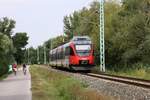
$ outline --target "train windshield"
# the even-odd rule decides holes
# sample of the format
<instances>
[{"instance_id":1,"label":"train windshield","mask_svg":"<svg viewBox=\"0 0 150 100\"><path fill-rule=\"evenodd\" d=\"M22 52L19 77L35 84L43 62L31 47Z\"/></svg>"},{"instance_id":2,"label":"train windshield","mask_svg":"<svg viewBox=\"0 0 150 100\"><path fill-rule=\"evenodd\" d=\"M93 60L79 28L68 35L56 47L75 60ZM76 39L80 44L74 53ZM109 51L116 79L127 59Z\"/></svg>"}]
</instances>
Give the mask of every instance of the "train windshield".
<instances>
[{"instance_id":1,"label":"train windshield","mask_svg":"<svg viewBox=\"0 0 150 100\"><path fill-rule=\"evenodd\" d=\"M89 44L85 45L75 45L77 55L82 56L89 56L91 48L91 45Z\"/></svg>"}]
</instances>

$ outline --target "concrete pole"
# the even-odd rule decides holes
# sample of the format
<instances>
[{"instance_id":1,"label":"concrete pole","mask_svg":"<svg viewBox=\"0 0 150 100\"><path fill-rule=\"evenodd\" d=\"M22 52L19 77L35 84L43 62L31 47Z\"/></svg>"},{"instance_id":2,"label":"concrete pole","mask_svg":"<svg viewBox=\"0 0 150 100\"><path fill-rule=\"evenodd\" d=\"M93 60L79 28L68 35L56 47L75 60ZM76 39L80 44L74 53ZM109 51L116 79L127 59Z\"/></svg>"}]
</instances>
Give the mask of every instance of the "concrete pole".
<instances>
[{"instance_id":1,"label":"concrete pole","mask_svg":"<svg viewBox=\"0 0 150 100\"><path fill-rule=\"evenodd\" d=\"M104 36L104 0L100 0L100 70L104 72L105 72L105 49Z\"/></svg>"},{"instance_id":2,"label":"concrete pole","mask_svg":"<svg viewBox=\"0 0 150 100\"><path fill-rule=\"evenodd\" d=\"M44 43L44 64L46 64L46 48Z\"/></svg>"}]
</instances>

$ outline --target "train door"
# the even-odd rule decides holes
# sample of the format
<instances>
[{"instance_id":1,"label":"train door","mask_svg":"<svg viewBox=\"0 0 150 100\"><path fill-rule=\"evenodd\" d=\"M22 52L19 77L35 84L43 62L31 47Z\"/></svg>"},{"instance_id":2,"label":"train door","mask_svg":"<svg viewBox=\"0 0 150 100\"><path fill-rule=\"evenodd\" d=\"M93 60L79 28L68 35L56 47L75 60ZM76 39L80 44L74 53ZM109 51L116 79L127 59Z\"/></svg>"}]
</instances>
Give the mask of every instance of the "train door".
<instances>
[{"instance_id":1,"label":"train door","mask_svg":"<svg viewBox=\"0 0 150 100\"><path fill-rule=\"evenodd\" d=\"M69 67L69 63L70 51L70 47L68 45L65 49L65 65L63 66L68 67Z\"/></svg>"}]
</instances>

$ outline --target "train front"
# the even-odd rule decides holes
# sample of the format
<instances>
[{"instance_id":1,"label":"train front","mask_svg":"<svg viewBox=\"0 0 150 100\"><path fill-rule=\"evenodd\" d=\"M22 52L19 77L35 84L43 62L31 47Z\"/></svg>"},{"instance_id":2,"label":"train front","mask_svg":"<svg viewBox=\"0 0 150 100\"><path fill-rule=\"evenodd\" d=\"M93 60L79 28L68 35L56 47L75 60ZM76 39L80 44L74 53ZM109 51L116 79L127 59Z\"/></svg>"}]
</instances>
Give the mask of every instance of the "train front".
<instances>
[{"instance_id":1,"label":"train front","mask_svg":"<svg viewBox=\"0 0 150 100\"><path fill-rule=\"evenodd\" d=\"M94 66L94 52L92 43L89 37L85 36L77 36L79 37L74 37L72 40L72 44L70 46L72 50L69 52L71 52L70 59L70 67L74 69L75 70L91 70Z\"/></svg>"}]
</instances>

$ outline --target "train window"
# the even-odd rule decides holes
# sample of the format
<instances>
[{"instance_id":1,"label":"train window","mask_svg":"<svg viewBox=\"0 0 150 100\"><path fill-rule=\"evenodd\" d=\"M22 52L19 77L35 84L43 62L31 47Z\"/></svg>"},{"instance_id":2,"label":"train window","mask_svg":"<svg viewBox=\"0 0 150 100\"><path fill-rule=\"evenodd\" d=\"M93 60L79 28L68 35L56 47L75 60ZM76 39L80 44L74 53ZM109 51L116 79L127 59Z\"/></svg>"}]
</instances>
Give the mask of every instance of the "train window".
<instances>
[{"instance_id":1,"label":"train window","mask_svg":"<svg viewBox=\"0 0 150 100\"><path fill-rule=\"evenodd\" d=\"M68 47L67 46L65 50L65 54L67 57L70 53L70 48Z\"/></svg>"},{"instance_id":2,"label":"train window","mask_svg":"<svg viewBox=\"0 0 150 100\"><path fill-rule=\"evenodd\" d=\"M63 48L61 54L61 59L65 59L64 58Z\"/></svg>"},{"instance_id":3,"label":"train window","mask_svg":"<svg viewBox=\"0 0 150 100\"><path fill-rule=\"evenodd\" d=\"M49 56L51 61L52 61L52 54L49 55L51 56Z\"/></svg>"},{"instance_id":4,"label":"train window","mask_svg":"<svg viewBox=\"0 0 150 100\"><path fill-rule=\"evenodd\" d=\"M52 55L52 61L54 61L55 60L54 55L53 53Z\"/></svg>"},{"instance_id":5,"label":"train window","mask_svg":"<svg viewBox=\"0 0 150 100\"><path fill-rule=\"evenodd\" d=\"M54 60L56 60L57 56L57 52L55 52L54 55Z\"/></svg>"},{"instance_id":6,"label":"train window","mask_svg":"<svg viewBox=\"0 0 150 100\"><path fill-rule=\"evenodd\" d=\"M91 51L91 45L89 44L84 45L86 44L82 45L77 45L75 46L77 55L82 56L89 56Z\"/></svg>"},{"instance_id":7,"label":"train window","mask_svg":"<svg viewBox=\"0 0 150 100\"><path fill-rule=\"evenodd\" d=\"M60 51L58 51L58 59L60 59Z\"/></svg>"},{"instance_id":8,"label":"train window","mask_svg":"<svg viewBox=\"0 0 150 100\"><path fill-rule=\"evenodd\" d=\"M60 53L60 59L62 59L63 55L62 50Z\"/></svg>"},{"instance_id":9,"label":"train window","mask_svg":"<svg viewBox=\"0 0 150 100\"><path fill-rule=\"evenodd\" d=\"M76 45L75 48L76 46L76 50L83 50L81 51L87 50L91 50L91 45Z\"/></svg>"},{"instance_id":10,"label":"train window","mask_svg":"<svg viewBox=\"0 0 150 100\"><path fill-rule=\"evenodd\" d=\"M53 54L51 54L51 61L53 61Z\"/></svg>"},{"instance_id":11,"label":"train window","mask_svg":"<svg viewBox=\"0 0 150 100\"><path fill-rule=\"evenodd\" d=\"M63 48L62 51L62 59L66 58L65 57L65 54L63 53L65 53Z\"/></svg>"},{"instance_id":12,"label":"train window","mask_svg":"<svg viewBox=\"0 0 150 100\"><path fill-rule=\"evenodd\" d=\"M59 52L57 52L57 58L55 59L59 59Z\"/></svg>"},{"instance_id":13,"label":"train window","mask_svg":"<svg viewBox=\"0 0 150 100\"><path fill-rule=\"evenodd\" d=\"M61 59L65 58L64 57L63 48L61 48Z\"/></svg>"},{"instance_id":14,"label":"train window","mask_svg":"<svg viewBox=\"0 0 150 100\"><path fill-rule=\"evenodd\" d=\"M51 52L49 58L50 56L50 61L53 61L53 52Z\"/></svg>"}]
</instances>

